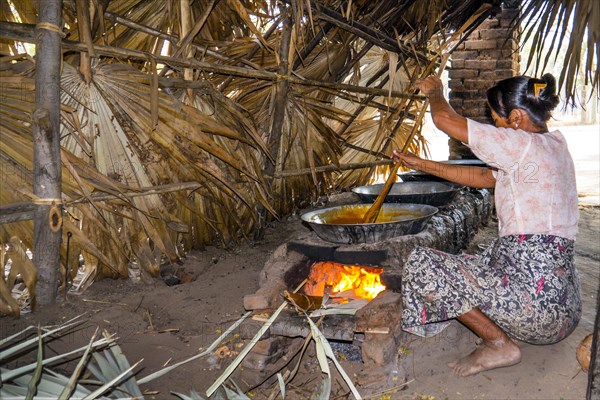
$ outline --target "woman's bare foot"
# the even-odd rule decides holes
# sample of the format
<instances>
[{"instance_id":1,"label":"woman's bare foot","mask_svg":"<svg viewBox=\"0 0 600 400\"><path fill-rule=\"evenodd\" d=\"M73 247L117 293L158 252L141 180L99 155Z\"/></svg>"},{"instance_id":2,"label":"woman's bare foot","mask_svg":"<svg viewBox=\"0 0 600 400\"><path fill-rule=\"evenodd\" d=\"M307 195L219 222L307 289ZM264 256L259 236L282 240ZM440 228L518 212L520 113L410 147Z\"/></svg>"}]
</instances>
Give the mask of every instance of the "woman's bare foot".
<instances>
[{"instance_id":1,"label":"woman's bare foot","mask_svg":"<svg viewBox=\"0 0 600 400\"><path fill-rule=\"evenodd\" d=\"M521 359L521 352L517 345L511 340L506 341L502 340L497 340L493 341L484 341L481 346L467 356L456 361L447 364L453 369L456 375L465 377L476 374L480 372L496 368L510 366L519 363Z\"/></svg>"}]
</instances>

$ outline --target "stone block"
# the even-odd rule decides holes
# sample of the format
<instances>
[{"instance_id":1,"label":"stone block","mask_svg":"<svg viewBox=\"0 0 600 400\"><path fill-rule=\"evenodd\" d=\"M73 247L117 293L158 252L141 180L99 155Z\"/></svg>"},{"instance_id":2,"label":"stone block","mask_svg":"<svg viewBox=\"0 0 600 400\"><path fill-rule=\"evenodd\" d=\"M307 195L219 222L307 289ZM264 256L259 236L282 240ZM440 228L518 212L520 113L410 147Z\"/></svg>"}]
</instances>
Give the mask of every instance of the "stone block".
<instances>
[{"instance_id":1,"label":"stone block","mask_svg":"<svg viewBox=\"0 0 600 400\"><path fill-rule=\"evenodd\" d=\"M470 50L492 49L497 47L497 44L495 40L490 41L486 40L470 40L465 42L465 49Z\"/></svg>"},{"instance_id":2,"label":"stone block","mask_svg":"<svg viewBox=\"0 0 600 400\"><path fill-rule=\"evenodd\" d=\"M392 290L384 290L374 299L356 313L356 332L365 332L365 339L378 339L383 336L392 335L393 339L401 336L401 326L402 298L400 293L393 292Z\"/></svg>"},{"instance_id":3,"label":"stone block","mask_svg":"<svg viewBox=\"0 0 600 400\"><path fill-rule=\"evenodd\" d=\"M497 63L497 68L500 69L509 69L514 71L517 72L519 71L519 62L520 61L512 59L514 60L498 60Z\"/></svg>"},{"instance_id":4,"label":"stone block","mask_svg":"<svg viewBox=\"0 0 600 400\"><path fill-rule=\"evenodd\" d=\"M285 259L287 255L287 244L283 244L277 248L273 253L270 258L270 259L274 260L275 259Z\"/></svg>"},{"instance_id":5,"label":"stone block","mask_svg":"<svg viewBox=\"0 0 600 400\"><path fill-rule=\"evenodd\" d=\"M451 68L453 69L464 68L465 64L465 63L464 59L457 59L453 57L451 60Z\"/></svg>"},{"instance_id":6,"label":"stone block","mask_svg":"<svg viewBox=\"0 0 600 400\"><path fill-rule=\"evenodd\" d=\"M490 86L492 86L492 82L495 83L501 80L514 76L515 72L511 70L497 69L499 70L489 71L482 71L480 75L482 79L490 81Z\"/></svg>"},{"instance_id":7,"label":"stone block","mask_svg":"<svg viewBox=\"0 0 600 400\"><path fill-rule=\"evenodd\" d=\"M492 86L491 85L489 81L481 80L477 79L477 80L470 79L470 80L465 79L463 85L464 89L467 90L473 90L477 91L482 95L480 96L485 97L485 93L488 88Z\"/></svg>"},{"instance_id":8,"label":"stone block","mask_svg":"<svg viewBox=\"0 0 600 400\"><path fill-rule=\"evenodd\" d=\"M506 29L481 29L480 31L479 29L480 37L481 39L485 40L489 40L504 39L507 37L508 33Z\"/></svg>"},{"instance_id":9,"label":"stone block","mask_svg":"<svg viewBox=\"0 0 600 400\"><path fill-rule=\"evenodd\" d=\"M246 310L257 310L268 309L270 304L269 299L265 296L257 293L253 294L245 295L243 299L243 305Z\"/></svg>"},{"instance_id":10,"label":"stone block","mask_svg":"<svg viewBox=\"0 0 600 400\"><path fill-rule=\"evenodd\" d=\"M362 359L366 366L370 365L382 366L392 362L397 358L397 345L392 335L380 334L366 334L366 339L362 346Z\"/></svg>"},{"instance_id":11,"label":"stone block","mask_svg":"<svg viewBox=\"0 0 600 400\"><path fill-rule=\"evenodd\" d=\"M477 99L481 98L481 95L479 91L473 90L451 90L449 95L450 99L459 99L468 100Z\"/></svg>"},{"instance_id":12,"label":"stone block","mask_svg":"<svg viewBox=\"0 0 600 400\"><path fill-rule=\"evenodd\" d=\"M474 50L471 50L467 51L454 51L452 54L452 60L467 59L471 59L476 58L479 56L479 52Z\"/></svg>"},{"instance_id":13,"label":"stone block","mask_svg":"<svg viewBox=\"0 0 600 400\"><path fill-rule=\"evenodd\" d=\"M461 99L450 99L449 104L460 114L462 114L461 110L463 109L463 100Z\"/></svg>"},{"instance_id":14,"label":"stone block","mask_svg":"<svg viewBox=\"0 0 600 400\"><path fill-rule=\"evenodd\" d=\"M454 78L456 79L450 79L448 82L448 86L450 89L461 88L462 88L464 79L463 81L463 79Z\"/></svg>"},{"instance_id":15,"label":"stone block","mask_svg":"<svg viewBox=\"0 0 600 400\"><path fill-rule=\"evenodd\" d=\"M471 60L465 60L465 69L491 70L496 69L497 65L496 66L497 62L495 59L475 59Z\"/></svg>"},{"instance_id":16,"label":"stone block","mask_svg":"<svg viewBox=\"0 0 600 400\"><path fill-rule=\"evenodd\" d=\"M243 302L245 310L259 310L272 309L278 306L281 301L281 293L287 289L285 282L280 278L276 278L263 283L262 283L260 288L255 293L244 296Z\"/></svg>"},{"instance_id":17,"label":"stone block","mask_svg":"<svg viewBox=\"0 0 600 400\"><path fill-rule=\"evenodd\" d=\"M473 70L461 69L459 70L450 70L449 73L449 78L452 79L473 78L478 77L479 75L479 71L477 70Z\"/></svg>"}]
</instances>

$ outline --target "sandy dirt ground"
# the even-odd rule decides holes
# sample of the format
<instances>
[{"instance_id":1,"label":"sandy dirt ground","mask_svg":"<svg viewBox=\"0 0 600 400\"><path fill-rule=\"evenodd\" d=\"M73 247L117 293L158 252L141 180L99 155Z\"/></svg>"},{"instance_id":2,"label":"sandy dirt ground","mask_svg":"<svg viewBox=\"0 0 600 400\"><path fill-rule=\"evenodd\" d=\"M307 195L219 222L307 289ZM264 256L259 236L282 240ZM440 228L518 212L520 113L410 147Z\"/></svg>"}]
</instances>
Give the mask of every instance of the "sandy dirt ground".
<instances>
[{"instance_id":1,"label":"sandy dirt ground","mask_svg":"<svg viewBox=\"0 0 600 400\"><path fill-rule=\"evenodd\" d=\"M135 284L128 280L102 280L80 295L69 295L67 300L24 316L19 321L0 316L0 332L2 337L34 324L56 324L82 314L86 321L82 329L63 339L53 341L47 349L47 355L86 345L96 326L118 335L121 347L132 364L143 358L143 367L136 376L142 377L166 364L171 364L189 357L208 347L217 337L243 314L243 296L256 291L258 274L270 254L282 243L307 231L297 216L272 224L263 241L244 244L232 250L210 248L203 252L189 254L182 268L197 277L196 281L169 287L161 280L155 280L151 285ZM537 346L520 343L524 359L516 366L485 372L469 378L456 378L445 364L475 349L475 336L457 322L441 335L428 340L412 337L398 349L401 358L399 378L390 392L372 395L368 398L394 399L581 399L585 397L587 374L582 371L575 357L577 344L593 329L599 278L600 248L600 207L581 207L580 233L576 246L576 259L582 282L584 315L576 331L566 339L554 345ZM232 360L231 356L207 357L193 361L142 387L148 399L176 399L170 392L189 393L192 388L203 394ZM288 399L309 399L320 381L321 374L311 345L301 361L300 372L288 387ZM492 223L479 231L470 248L495 238L497 226ZM332 398L352 398L338 374L334 373ZM360 368L360 362L341 358L341 364L352 377ZM234 354L245 343L234 337L225 344ZM261 387L250 394L256 399L265 398L273 389ZM70 364L54 368L69 375Z\"/></svg>"}]
</instances>

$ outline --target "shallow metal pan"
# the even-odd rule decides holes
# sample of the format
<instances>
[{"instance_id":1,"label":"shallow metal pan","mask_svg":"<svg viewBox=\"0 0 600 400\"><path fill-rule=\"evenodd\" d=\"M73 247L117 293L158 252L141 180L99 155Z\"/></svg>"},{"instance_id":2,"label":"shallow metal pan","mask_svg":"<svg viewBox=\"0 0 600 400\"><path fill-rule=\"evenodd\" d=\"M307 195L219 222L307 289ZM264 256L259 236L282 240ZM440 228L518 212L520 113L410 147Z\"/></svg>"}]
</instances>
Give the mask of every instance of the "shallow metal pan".
<instances>
[{"instance_id":1,"label":"shallow metal pan","mask_svg":"<svg viewBox=\"0 0 600 400\"><path fill-rule=\"evenodd\" d=\"M425 204L438 207L445 205L453 199L458 191L460 190L461 186L448 182L422 181L424 182L400 182L393 184L388 194L385 199L384 203L408 203ZM363 203L374 203L385 184L373 184L375 185L359 186L351 190L358 195Z\"/></svg>"},{"instance_id":2,"label":"shallow metal pan","mask_svg":"<svg viewBox=\"0 0 600 400\"><path fill-rule=\"evenodd\" d=\"M375 223L366 224L362 223L339 223L336 219L347 215L352 216L351 220L360 221L372 204L362 204L346 205L322 209L306 213L300 218L307 223L321 239L331 242L342 244L365 243L373 243L383 240L404 235L416 234L423 230L432 216L439 211L436 207L422 204L388 204L382 204L381 212Z\"/></svg>"}]
</instances>

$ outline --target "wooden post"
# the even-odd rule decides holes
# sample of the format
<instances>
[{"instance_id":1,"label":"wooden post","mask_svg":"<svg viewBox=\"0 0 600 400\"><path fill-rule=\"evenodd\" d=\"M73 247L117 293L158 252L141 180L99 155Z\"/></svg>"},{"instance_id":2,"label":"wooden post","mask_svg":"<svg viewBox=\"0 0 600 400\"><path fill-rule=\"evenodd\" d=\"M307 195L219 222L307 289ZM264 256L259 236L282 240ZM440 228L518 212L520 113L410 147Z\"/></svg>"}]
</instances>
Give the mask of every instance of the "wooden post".
<instances>
[{"instance_id":1,"label":"wooden post","mask_svg":"<svg viewBox=\"0 0 600 400\"><path fill-rule=\"evenodd\" d=\"M34 238L33 261L38 271L37 300L38 304L50 304L55 302L58 288L59 255L62 225L60 139L59 125L60 105L61 41L62 0L38 0L38 23L36 27L36 39L35 110L33 114L34 170L33 192L36 196L34 211Z\"/></svg>"},{"instance_id":2,"label":"wooden post","mask_svg":"<svg viewBox=\"0 0 600 400\"><path fill-rule=\"evenodd\" d=\"M281 33L279 52L279 64L277 69L277 73L280 77L275 87L273 114L268 140L269 150L274 159L274 164L268 159L264 168L264 175L268 177L268 183L277 209L281 206L281 198L280 193L275 193L276 187L275 180L280 178L275 177L275 173L283 171L283 157L280 150L284 126L288 92L290 83L288 79L290 70L289 59L289 54L293 25L290 6L284 4L281 9L281 15L283 26ZM258 211L259 221L253 237L257 240L262 240L264 236L266 224L267 212L264 207L259 206Z\"/></svg>"}]
</instances>

